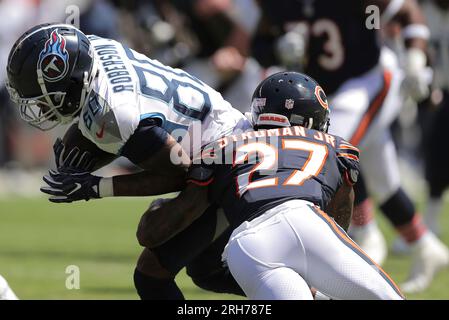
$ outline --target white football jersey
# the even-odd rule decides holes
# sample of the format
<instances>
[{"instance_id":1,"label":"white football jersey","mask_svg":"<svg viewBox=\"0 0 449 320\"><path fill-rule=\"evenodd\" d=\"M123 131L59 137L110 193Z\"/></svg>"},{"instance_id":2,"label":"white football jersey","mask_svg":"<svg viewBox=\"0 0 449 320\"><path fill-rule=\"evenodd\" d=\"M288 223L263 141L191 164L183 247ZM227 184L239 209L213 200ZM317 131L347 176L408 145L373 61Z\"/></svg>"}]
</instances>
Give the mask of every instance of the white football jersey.
<instances>
[{"instance_id":1,"label":"white football jersey","mask_svg":"<svg viewBox=\"0 0 449 320\"><path fill-rule=\"evenodd\" d=\"M234 128L241 126L248 126L247 119L220 96L222 95L198 79L180 69L174 69L135 51L114 40L102 38L95 36L89 36L92 46L95 60L98 65L99 72L94 84L93 92L90 96L80 115L79 127L83 134L100 148L107 152L119 155L122 147L134 132L141 121L147 118L155 118L159 119L163 128L183 145L191 155L195 153L203 146L233 132Z\"/></svg>"}]
</instances>

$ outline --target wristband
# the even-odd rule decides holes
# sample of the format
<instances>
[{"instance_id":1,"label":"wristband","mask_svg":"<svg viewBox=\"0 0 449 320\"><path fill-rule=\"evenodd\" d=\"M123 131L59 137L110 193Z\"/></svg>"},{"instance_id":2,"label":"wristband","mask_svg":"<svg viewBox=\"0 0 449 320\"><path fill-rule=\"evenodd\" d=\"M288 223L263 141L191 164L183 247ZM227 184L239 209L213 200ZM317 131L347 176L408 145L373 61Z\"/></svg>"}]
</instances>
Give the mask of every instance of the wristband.
<instances>
[{"instance_id":1,"label":"wristband","mask_svg":"<svg viewBox=\"0 0 449 320\"><path fill-rule=\"evenodd\" d=\"M109 178L101 178L99 182L99 195L101 198L108 197L112 197L114 196L113 185L113 178L111 177L107 177Z\"/></svg>"},{"instance_id":2,"label":"wristband","mask_svg":"<svg viewBox=\"0 0 449 320\"><path fill-rule=\"evenodd\" d=\"M419 38L426 40L430 39L430 31L428 27L426 25L422 24L410 24L403 29L402 34L402 35L404 39Z\"/></svg>"}]
</instances>

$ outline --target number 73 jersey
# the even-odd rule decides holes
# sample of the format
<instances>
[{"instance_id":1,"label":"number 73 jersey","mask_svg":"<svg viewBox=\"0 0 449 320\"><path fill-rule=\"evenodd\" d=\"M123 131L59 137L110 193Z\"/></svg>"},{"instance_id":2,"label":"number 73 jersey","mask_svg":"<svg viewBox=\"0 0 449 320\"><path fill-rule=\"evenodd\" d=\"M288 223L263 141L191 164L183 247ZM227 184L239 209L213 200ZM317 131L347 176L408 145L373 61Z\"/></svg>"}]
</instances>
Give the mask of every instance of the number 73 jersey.
<instances>
[{"instance_id":1,"label":"number 73 jersey","mask_svg":"<svg viewBox=\"0 0 449 320\"><path fill-rule=\"evenodd\" d=\"M82 133L104 151L115 154L120 154L120 150L142 121L148 119L156 119L160 126L176 139L186 141L185 150L193 154L195 146L198 150L204 145L231 133L238 124L248 125L246 118L226 101L222 97L219 93L195 77L179 69L174 69L135 51L114 40L102 38L95 36L89 36L98 70L98 75L95 80L92 94L83 108L80 117L79 127ZM191 139L183 139L188 135Z\"/></svg>"},{"instance_id":2,"label":"number 73 jersey","mask_svg":"<svg viewBox=\"0 0 449 320\"><path fill-rule=\"evenodd\" d=\"M328 95L333 94L346 80L360 76L370 70L378 64L380 55L380 45L378 28L371 25L374 21L370 12L377 6L369 6L370 1L356 0L333 1L329 0L264 0L259 2L263 10L263 14L273 27L265 29L273 30L276 35L277 30L282 30L281 35L285 32L293 32L298 37L303 37L304 42L307 43L306 49L307 61L304 72L313 78L319 80L320 84Z\"/></svg>"},{"instance_id":3,"label":"number 73 jersey","mask_svg":"<svg viewBox=\"0 0 449 320\"><path fill-rule=\"evenodd\" d=\"M209 192L210 200L216 202L223 207L228 218L231 223L239 224L243 221L251 219L283 202L294 199L308 200L324 209L345 179L352 184L356 182L359 171L359 150L339 137L298 126L293 127L254 131L249 131L241 135L234 135L223 138L205 148L200 159L194 159L194 164L189 171L189 181L195 183L209 186Z\"/></svg>"}]
</instances>

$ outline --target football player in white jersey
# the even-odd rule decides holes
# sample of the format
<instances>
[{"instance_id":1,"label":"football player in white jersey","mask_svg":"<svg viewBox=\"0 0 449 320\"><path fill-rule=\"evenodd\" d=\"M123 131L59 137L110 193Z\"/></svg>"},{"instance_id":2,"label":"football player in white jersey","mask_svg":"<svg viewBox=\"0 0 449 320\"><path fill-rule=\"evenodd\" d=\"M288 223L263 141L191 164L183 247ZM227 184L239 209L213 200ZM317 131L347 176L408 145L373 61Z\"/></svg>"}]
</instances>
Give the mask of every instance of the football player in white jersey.
<instances>
[{"instance_id":1,"label":"football player in white jersey","mask_svg":"<svg viewBox=\"0 0 449 320\"><path fill-rule=\"evenodd\" d=\"M428 195L424 217L426 224L433 233L439 235L441 230L439 219L444 207L443 195L449 184L449 172L447 164L449 160L449 150L445 138L445 125L449 116L449 0L433 0L420 3L430 30L429 46L430 50L431 64L433 68L433 77L430 98L422 102L419 109L423 112L419 115L423 131L421 144L423 152L425 178L428 184ZM393 244L393 252L407 254L411 252L411 247L398 237ZM410 282L408 291L419 291L422 286L420 282Z\"/></svg>"},{"instance_id":2,"label":"football player in white jersey","mask_svg":"<svg viewBox=\"0 0 449 320\"><path fill-rule=\"evenodd\" d=\"M85 35L74 26L59 24L46 24L36 26L25 33L17 40L10 52L7 69L8 79L7 86L12 100L18 104L22 118L31 125L43 130L47 130L79 118L72 130L77 138L94 144L109 160L123 155L144 170L139 173L108 178L95 176L81 168L52 171L44 179L49 186L41 189L44 193L51 194L50 201L60 203L112 196L139 196L163 194L179 190L183 187L186 168L190 163L190 156L206 144L220 137L251 126L249 121L222 98L220 94L198 79L179 69L173 69L132 50L114 40ZM173 279L177 272L205 249L224 229L218 227L216 209L212 207L206 217L188 232L159 250L145 251L139 261L135 276L136 288L143 299L170 299L183 298ZM87 164L88 153L73 149L70 163ZM70 150L62 151L64 147L60 142L55 145L57 150L56 155L66 162ZM164 183L168 179L179 179L176 189L165 188ZM232 284L233 292L240 289Z\"/></svg>"}]
</instances>

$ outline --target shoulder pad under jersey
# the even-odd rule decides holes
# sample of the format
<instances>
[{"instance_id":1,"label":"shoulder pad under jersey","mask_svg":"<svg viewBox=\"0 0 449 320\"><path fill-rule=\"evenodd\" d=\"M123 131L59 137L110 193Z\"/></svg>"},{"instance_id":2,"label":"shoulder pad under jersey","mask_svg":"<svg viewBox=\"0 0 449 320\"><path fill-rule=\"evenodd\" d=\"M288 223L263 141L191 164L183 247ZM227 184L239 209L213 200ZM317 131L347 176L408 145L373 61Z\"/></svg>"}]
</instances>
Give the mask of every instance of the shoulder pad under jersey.
<instances>
[{"instance_id":1,"label":"shoulder pad under jersey","mask_svg":"<svg viewBox=\"0 0 449 320\"><path fill-rule=\"evenodd\" d=\"M99 94L92 94L85 106L84 106L80 115L79 128L84 135L101 149L107 152L115 154L119 154L121 149L137 127L139 122L139 116L133 112L134 108L129 108L129 106L125 105L112 108Z\"/></svg>"}]
</instances>

